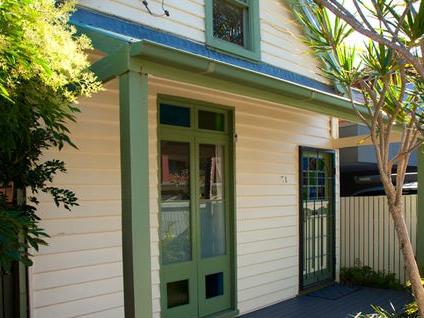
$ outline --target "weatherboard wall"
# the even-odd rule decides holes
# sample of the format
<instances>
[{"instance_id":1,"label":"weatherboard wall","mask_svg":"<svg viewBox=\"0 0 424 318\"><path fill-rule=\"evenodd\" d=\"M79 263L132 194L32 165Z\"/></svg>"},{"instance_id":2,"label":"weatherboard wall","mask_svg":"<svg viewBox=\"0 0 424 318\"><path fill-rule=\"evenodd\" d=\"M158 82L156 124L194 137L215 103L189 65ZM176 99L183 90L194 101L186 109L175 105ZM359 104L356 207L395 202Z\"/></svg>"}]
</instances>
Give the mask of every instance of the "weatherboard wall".
<instances>
[{"instance_id":1,"label":"weatherboard wall","mask_svg":"<svg viewBox=\"0 0 424 318\"><path fill-rule=\"evenodd\" d=\"M296 296L298 292L299 258L299 242L298 149L299 145L323 148L331 148L331 139L337 136L337 122L326 116L254 99L159 78L153 78L149 87L149 120L151 136L150 152L151 198L152 250L152 272L155 318L160 316L159 274L158 199L158 168L156 135L157 127L157 94L163 94L219 104L234 108L237 139L235 146L236 201L237 281L238 310L245 313ZM339 213L339 193L336 189L337 217ZM336 221L336 240L338 240L339 225ZM287 184L282 181L282 176L287 177ZM336 241L336 256L340 244ZM336 184L337 189L339 182L337 177Z\"/></svg>"},{"instance_id":2,"label":"weatherboard wall","mask_svg":"<svg viewBox=\"0 0 424 318\"><path fill-rule=\"evenodd\" d=\"M74 190L79 199L80 206L73 208L71 212L56 208L47 197L43 196L39 211L42 221L41 225L52 236L48 240L50 246L42 247L34 258L34 264L29 273L31 318L67 318L71 317L98 318L116 318L123 317L123 294L121 238L121 205L118 90L115 81L106 85L106 90L96 95L91 99L82 99L79 104L81 111L77 124L71 125L72 138L79 150L67 147L60 153L51 153L47 157L65 160L69 173L58 175L55 184Z\"/></svg>"},{"instance_id":3,"label":"weatherboard wall","mask_svg":"<svg viewBox=\"0 0 424 318\"><path fill-rule=\"evenodd\" d=\"M236 175L236 190L237 290L238 308L244 313L296 296L298 289L299 210L298 201L298 145L325 148L330 148L332 134L336 131L334 122L329 117L254 99L153 77L149 85L149 127L151 246L152 289L154 317L160 317L158 172L157 131L157 95L164 94L217 103L234 108L237 135L235 171ZM85 99L80 102L81 113L77 124L72 126L73 138L80 150L66 148L60 153L50 154L49 157L63 159L67 164L69 172L58 177L56 183L76 191L80 205L69 212L56 208L43 197L40 212L43 226L51 236L49 246L41 248L34 258L34 265L30 270L30 285L31 313L33 318L64 318L79 317L102 318L119 318L124 316L123 298L121 242L121 201L119 146L119 114L117 81L106 84L106 90L89 99ZM287 177L287 184L282 181L282 176Z\"/></svg>"},{"instance_id":4,"label":"weatherboard wall","mask_svg":"<svg viewBox=\"0 0 424 318\"><path fill-rule=\"evenodd\" d=\"M302 30L296 22L286 1L281 0L260 0L259 4L261 60L274 66L321 81L325 81L319 74L318 65L307 46L303 43ZM170 17L150 15L139 0L79 0L79 6L90 9L109 15L115 16L156 29L171 33L199 43L205 43L205 1L211 0L166 0L165 5L171 15ZM162 13L161 0L151 0L148 5L154 13Z\"/></svg>"}]
</instances>

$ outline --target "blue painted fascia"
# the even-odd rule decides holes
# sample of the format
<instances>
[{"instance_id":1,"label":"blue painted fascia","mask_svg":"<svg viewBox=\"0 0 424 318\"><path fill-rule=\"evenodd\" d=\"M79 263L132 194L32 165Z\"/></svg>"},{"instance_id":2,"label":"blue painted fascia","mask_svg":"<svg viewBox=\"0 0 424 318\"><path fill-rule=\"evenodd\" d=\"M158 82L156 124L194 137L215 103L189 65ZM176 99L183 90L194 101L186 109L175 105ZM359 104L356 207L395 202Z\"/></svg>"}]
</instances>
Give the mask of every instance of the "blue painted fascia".
<instances>
[{"instance_id":1,"label":"blue painted fascia","mask_svg":"<svg viewBox=\"0 0 424 318\"><path fill-rule=\"evenodd\" d=\"M143 40L147 40L193 54L199 55L209 59L228 64L254 72L269 76L324 92L333 94L337 94L334 89L330 86L318 81L296 73L279 68L263 62L256 62L247 60L213 50L205 45L165 32L132 22L120 18L81 8L78 8L75 13L71 16L70 23L77 25L83 25L87 27L108 33L129 42L135 42Z\"/></svg>"}]
</instances>

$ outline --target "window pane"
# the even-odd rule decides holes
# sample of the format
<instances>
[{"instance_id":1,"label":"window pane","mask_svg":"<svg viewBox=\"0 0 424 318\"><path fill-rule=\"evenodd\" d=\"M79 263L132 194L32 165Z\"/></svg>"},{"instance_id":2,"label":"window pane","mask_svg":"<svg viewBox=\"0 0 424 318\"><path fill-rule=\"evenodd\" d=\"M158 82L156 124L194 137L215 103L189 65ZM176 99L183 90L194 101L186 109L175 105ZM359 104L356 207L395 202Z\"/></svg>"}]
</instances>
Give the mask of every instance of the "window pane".
<instances>
[{"instance_id":1,"label":"window pane","mask_svg":"<svg viewBox=\"0 0 424 318\"><path fill-rule=\"evenodd\" d=\"M190 148L188 143L175 142L161 141L161 199L166 201L173 200L190 200L190 187L189 182L190 176L189 172L190 158L189 160L190 152Z\"/></svg>"},{"instance_id":2,"label":"window pane","mask_svg":"<svg viewBox=\"0 0 424 318\"><path fill-rule=\"evenodd\" d=\"M161 258L163 264L169 264L191 260L191 230L190 197L190 176L189 172L190 158L190 147L188 143L161 141L161 189L160 222Z\"/></svg>"},{"instance_id":3,"label":"window pane","mask_svg":"<svg viewBox=\"0 0 424 318\"><path fill-rule=\"evenodd\" d=\"M245 9L240 6L234 4L227 0L213 0L213 35L218 38L241 46L245 46L244 39L244 23Z\"/></svg>"},{"instance_id":4,"label":"window pane","mask_svg":"<svg viewBox=\"0 0 424 318\"><path fill-rule=\"evenodd\" d=\"M220 273L210 274L211 275L206 275L205 279L206 299L207 299L222 295L224 294L224 278L223 280L224 275L221 271Z\"/></svg>"},{"instance_id":5,"label":"window pane","mask_svg":"<svg viewBox=\"0 0 424 318\"><path fill-rule=\"evenodd\" d=\"M183 281L179 281L168 283L167 284L167 307L170 308L188 304L189 302L189 281L187 280L181 280Z\"/></svg>"},{"instance_id":6,"label":"window pane","mask_svg":"<svg viewBox=\"0 0 424 318\"><path fill-rule=\"evenodd\" d=\"M220 256L225 254L225 205L223 201L208 201L200 204L201 230L201 250L202 258Z\"/></svg>"},{"instance_id":7,"label":"window pane","mask_svg":"<svg viewBox=\"0 0 424 318\"><path fill-rule=\"evenodd\" d=\"M192 247L191 249L190 210L190 203L188 202L169 202L161 203L160 208L160 230L161 256L162 264L169 264L187 261L191 261L191 255Z\"/></svg>"},{"instance_id":8,"label":"window pane","mask_svg":"<svg viewBox=\"0 0 424 318\"><path fill-rule=\"evenodd\" d=\"M190 108L181 107L165 104L160 104L160 123L162 124L178 126L185 127L190 127Z\"/></svg>"},{"instance_id":9,"label":"window pane","mask_svg":"<svg viewBox=\"0 0 424 318\"><path fill-rule=\"evenodd\" d=\"M224 189L223 184L224 169L223 162L223 154L224 148L220 145L199 145L199 176L200 198L202 199L219 200L223 199L223 193Z\"/></svg>"},{"instance_id":10,"label":"window pane","mask_svg":"<svg viewBox=\"0 0 424 318\"><path fill-rule=\"evenodd\" d=\"M219 131L224 131L225 129L225 118L224 114L220 113L211 112L205 111L199 111L198 114L198 118L199 123L198 124L200 129L214 130Z\"/></svg>"}]
</instances>

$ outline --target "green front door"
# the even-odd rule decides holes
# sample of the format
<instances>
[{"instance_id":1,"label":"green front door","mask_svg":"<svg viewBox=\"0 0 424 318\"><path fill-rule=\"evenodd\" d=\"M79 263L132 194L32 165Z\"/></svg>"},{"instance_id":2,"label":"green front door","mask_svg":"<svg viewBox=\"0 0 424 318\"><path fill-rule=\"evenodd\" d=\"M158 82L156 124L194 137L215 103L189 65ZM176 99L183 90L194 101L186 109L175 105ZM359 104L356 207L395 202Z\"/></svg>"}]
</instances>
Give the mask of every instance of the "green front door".
<instances>
[{"instance_id":1,"label":"green front door","mask_svg":"<svg viewBox=\"0 0 424 318\"><path fill-rule=\"evenodd\" d=\"M320 149L305 148L301 146L300 153L300 254L300 289L303 290L334 281L335 261L335 199L334 195L335 191L335 175L334 152Z\"/></svg>"},{"instance_id":2,"label":"green front door","mask_svg":"<svg viewBox=\"0 0 424 318\"><path fill-rule=\"evenodd\" d=\"M160 108L160 190L160 215L161 305L162 317L204 317L217 313L224 312L232 308L232 283L233 277L232 268L231 201L230 180L231 168L230 164L231 150L227 113L223 111L207 111L191 106L178 106L161 103ZM208 113L209 120L204 122L206 126L202 126L202 113ZM189 117L184 119L183 114Z\"/></svg>"}]
</instances>

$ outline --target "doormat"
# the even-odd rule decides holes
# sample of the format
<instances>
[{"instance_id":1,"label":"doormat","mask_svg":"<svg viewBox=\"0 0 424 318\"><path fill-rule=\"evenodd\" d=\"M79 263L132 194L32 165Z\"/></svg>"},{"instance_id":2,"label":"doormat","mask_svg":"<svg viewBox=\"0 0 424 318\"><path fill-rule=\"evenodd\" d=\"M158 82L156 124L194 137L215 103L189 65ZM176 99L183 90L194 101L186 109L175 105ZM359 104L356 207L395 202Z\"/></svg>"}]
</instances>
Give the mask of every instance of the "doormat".
<instances>
[{"instance_id":1,"label":"doormat","mask_svg":"<svg viewBox=\"0 0 424 318\"><path fill-rule=\"evenodd\" d=\"M330 300L337 300L341 298L351 294L361 289L359 288L361 287L351 287L343 285L338 284L334 284L334 285L327 287L321 289L310 293L305 296L314 297Z\"/></svg>"}]
</instances>

